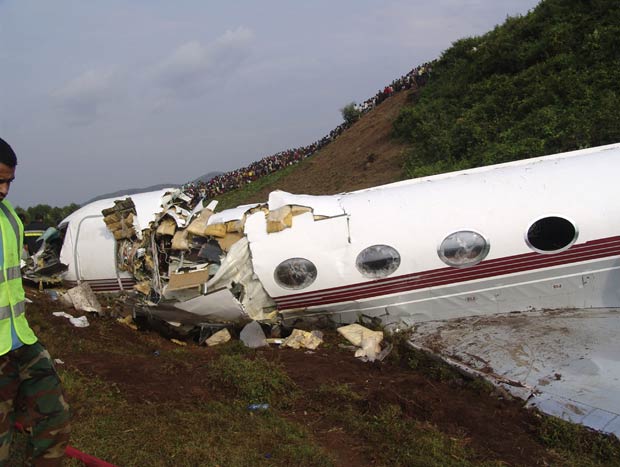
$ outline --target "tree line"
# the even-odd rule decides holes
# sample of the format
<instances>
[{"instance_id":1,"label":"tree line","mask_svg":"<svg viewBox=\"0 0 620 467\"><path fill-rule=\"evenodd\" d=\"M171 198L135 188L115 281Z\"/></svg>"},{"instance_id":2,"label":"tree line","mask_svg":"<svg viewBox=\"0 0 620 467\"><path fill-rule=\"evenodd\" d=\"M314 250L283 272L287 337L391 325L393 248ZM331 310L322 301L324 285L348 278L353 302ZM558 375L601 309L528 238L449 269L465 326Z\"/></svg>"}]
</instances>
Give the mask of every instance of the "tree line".
<instances>
[{"instance_id":1,"label":"tree line","mask_svg":"<svg viewBox=\"0 0 620 467\"><path fill-rule=\"evenodd\" d=\"M81 207L77 204L73 203L63 207L52 207L46 204L40 204L24 209L18 206L15 209L17 213L22 219L25 226L29 221L30 222L40 219L48 226L53 227L57 226L63 219Z\"/></svg>"}]
</instances>

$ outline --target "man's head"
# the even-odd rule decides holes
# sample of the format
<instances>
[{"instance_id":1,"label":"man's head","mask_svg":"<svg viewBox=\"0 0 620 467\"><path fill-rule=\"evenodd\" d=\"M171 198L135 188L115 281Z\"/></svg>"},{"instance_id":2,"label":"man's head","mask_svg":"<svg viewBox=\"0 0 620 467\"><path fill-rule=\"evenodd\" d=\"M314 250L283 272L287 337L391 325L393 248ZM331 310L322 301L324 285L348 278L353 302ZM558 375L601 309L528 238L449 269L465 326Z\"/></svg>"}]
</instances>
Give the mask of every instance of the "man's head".
<instances>
[{"instance_id":1,"label":"man's head","mask_svg":"<svg viewBox=\"0 0 620 467\"><path fill-rule=\"evenodd\" d=\"M0 202L8 195L11 183L14 179L17 160L15 153L9 144L0 137Z\"/></svg>"}]
</instances>

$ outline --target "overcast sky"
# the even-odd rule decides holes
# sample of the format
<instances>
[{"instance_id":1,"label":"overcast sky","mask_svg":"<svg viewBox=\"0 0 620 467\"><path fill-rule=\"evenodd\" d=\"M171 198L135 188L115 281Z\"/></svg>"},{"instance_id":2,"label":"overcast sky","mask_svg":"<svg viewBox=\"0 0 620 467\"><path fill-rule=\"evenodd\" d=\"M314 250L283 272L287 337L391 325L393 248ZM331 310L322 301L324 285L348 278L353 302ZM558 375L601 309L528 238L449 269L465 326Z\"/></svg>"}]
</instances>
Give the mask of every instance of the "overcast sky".
<instances>
[{"instance_id":1,"label":"overcast sky","mask_svg":"<svg viewBox=\"0 0 620 467\"><path fill-rule=\"evenodd\" d=\"M339 0L290 1L118 0L0 0L0 136L11 144L19 157L17 176L8 198L22 208L41 203L59 207L74 202L79 204L102 193L163 183L180 184L212 171L229 171L281 150L311 144L343 121L339 109L351 101L361 102L415 66L437 57L457 39L487 32L510 15L524 14L539 2L535 0Z\"/></svg>"}]
</instances>

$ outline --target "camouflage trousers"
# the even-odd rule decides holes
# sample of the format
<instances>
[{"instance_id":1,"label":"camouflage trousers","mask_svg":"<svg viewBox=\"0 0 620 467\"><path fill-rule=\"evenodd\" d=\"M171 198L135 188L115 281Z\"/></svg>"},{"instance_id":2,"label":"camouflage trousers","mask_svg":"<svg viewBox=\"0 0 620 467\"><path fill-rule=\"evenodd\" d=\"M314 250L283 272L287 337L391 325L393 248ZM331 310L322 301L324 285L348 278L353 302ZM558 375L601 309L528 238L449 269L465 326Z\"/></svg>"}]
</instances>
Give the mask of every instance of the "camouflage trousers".
<instances>
[{"instance_id":1,"label":"camouflage trousers","mask_svg":"<svg viewBox=\"0 0 620 467\"><path fill-rule=\"evenodd\" d=\"M70 433L70 419L69 406L65 401L59 377L55 369L49 353L39 342L32 345L25 345L0 357L0 466L8 465L14 425L17 419L23 423L29 433L25 465L40 466L61 466Z\"/></svg>"}]
</instances>

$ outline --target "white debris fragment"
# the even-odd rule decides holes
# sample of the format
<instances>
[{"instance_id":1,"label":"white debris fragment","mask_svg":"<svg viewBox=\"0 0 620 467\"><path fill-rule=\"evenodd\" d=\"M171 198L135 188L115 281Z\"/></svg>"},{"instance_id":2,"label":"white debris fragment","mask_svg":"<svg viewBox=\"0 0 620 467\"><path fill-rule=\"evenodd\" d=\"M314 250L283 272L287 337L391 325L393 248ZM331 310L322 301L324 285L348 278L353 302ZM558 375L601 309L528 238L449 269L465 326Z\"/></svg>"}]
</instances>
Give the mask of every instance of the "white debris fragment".
<instances>
[{"instance_id":1,"label":"white debris fragment","mask_svg":"<svg viewBox=\"0 0 620 467\"><path fill-rule=\"evenodd\" d=\"M240 334L240 339L247 347L254 348L262 347L268 345L266 341L266 337L259 323L255 321L252 321L243 328Z\"/></svg>"},{"instance_id":2,"label":"white debris fragment","mask_svg":"<svg viewBox=\"0 0 620 467\"><path fill-rule=\"evenodd\" d=\"M217 345L222 344L231 340L231 335L228 329L224 328L207 338L205 342L207 346L213 346Z\"/></svg>"},{"instance_id":3,"label":"white debris fragment","mask_svg":"<svg viewBox=\"0 0 620 467\"><path fill-rule=\"evenodd\" d=\"M338 328L337 331L346 339L354 345L360 348L355 351L355 356L365 361L374 361L381 352L381 347L380 345L384 336L382 331L374 331L357 324L352 324Z\"/></svg>"},{"instance_id":4,"label":"white debris fragment","mask_svg":"<svg viewBox=\"0 0 620 467\"><path fill-rule=\"evenodd\" d=\"M87 327L90 325L86 316L76 317L64 312L52 312L54 316L67 318L73 326L83 328L83 327Z\"/></svg>"},{"instance_id":5,"label":"white debris fragment","mask_svg":"<svg viewBox=\"0 0 620 467\"><path fill-rule=\"evenodd\" d=\"M83 282L83 283L67 291L67 292L63 297L67 302L67 299L76 310L81 311L101 313L102 312L102 308L93 291L87 282Z\"/></svg>"},{"instance_id":6,"label":"white debris fragment","mask_svg":"<svg viewBox=\"0 0 620 467\"><path fill-rule=\"evenodd\" d=\"M298 329L294 329L290 336L285 339L281 345L297 349L301 348L305 348L313 350L317 348L323 341L323 334L319 331L315 331L309 332Z\"/></svg>"}]
</instances>

